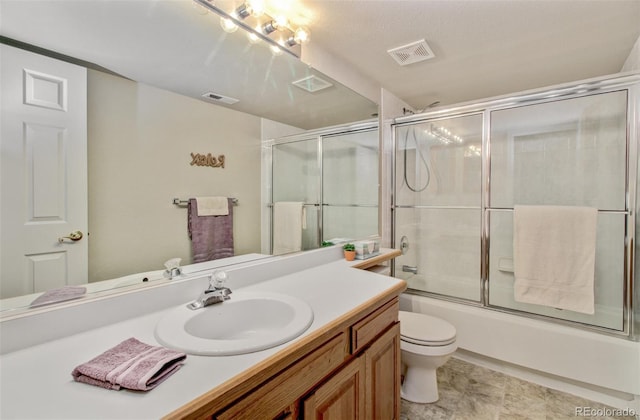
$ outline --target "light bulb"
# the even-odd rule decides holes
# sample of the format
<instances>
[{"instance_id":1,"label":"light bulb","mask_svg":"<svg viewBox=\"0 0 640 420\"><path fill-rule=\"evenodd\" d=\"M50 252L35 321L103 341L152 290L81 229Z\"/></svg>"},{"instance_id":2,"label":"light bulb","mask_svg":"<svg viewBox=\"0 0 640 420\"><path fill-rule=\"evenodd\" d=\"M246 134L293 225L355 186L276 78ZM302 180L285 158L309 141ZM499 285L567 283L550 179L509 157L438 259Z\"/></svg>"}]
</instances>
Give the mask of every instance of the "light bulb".
<instances>
[{"instance_id":1,"label":"light bulb","mask_svg":"<svg viewBox=\"0 0 640 420\"><path fill-rule=\"evenodd\" d=\"M278 56L282 54L283 53L282 49L279 46L273 45L271 46L270 46L272 53L274 56Z\"/></svg>"},{"instance_id":2,"label":"light bulb","mask_svg":"<svg viewBox=\"0 0 640 420\"><path fill-rule=\"evenodd\" d=\"M231 19L222 17L220 19L220 24L224 31L228 33L232 33L236 31L238 27Z\"/></svg>"},{"instance_id":3,"label":"light bulb","mask_svg":"<svg viewBox=\"0 0 640 420\"><path fill-rule=\"evenodd\" d=\"M263 15L265 11L265 5L263 0L251 0L247 3L251 11L250 13L255 17L259 17Z\"/></svg>"},{"instance_id":4,"label":"light bulb","mask_svg":"<svg viewBox=\"0 0 640 420\"><path fill-rule=\"evenodd\" d=\"M287 17L283 15L277 15L274 20L275 24L274 26L278 29L288 28L289 24Z\"/></svg>"},{"instance_id":5,"label":"light bulb","mask_svg":"<svg viewBox=\"0 0 640 420\"><path fill-rule=\"evenodd\" d=\"M303 44L309 41L310 35L310 34L309 30L305 27L300 27L295 30L294 38L297 43Z\"/></svg>"}]
</instances>

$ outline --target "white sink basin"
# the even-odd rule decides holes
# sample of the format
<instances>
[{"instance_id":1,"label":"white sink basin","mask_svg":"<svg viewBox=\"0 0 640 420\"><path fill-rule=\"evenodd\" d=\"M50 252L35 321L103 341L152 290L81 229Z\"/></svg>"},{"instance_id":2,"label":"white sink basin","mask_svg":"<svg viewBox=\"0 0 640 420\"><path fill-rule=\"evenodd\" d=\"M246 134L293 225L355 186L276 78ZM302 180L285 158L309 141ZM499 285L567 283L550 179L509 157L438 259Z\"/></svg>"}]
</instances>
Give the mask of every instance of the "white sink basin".
<instances>
[{"instance_id":1,"label":"white sink basin","mask_svg":"<svg viewBox=\"0 0 640 420\"><path fill-rule=\"evenodd\" d=\"M282 294L268 293L252 293L237 291L232 293L230 300L192 311L184 305L169 311L159 322L156 327L155 336L162 345L192 354L217 356L249 353L266 349L288 342L306 331L313 321L313 311L307 303L297 298Z\"/></svg>"}]
</instances>

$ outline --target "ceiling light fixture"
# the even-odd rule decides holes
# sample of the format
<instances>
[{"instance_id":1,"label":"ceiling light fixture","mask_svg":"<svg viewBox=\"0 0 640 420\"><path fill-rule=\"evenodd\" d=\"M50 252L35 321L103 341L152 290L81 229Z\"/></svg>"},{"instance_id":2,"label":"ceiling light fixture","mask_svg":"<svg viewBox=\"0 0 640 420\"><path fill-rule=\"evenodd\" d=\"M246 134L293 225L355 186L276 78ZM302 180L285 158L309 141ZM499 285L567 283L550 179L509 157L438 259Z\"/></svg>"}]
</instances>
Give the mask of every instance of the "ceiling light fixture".
<instances>
[{"instance_id":1,"label":"ceiling light fixture","mask_svg":"<svg viewBox=\"0 0 640 420\"><path fill-rule=\"evenodd\" d=\"M299 58L301 53L300 45L309 42L310 32L307 27L294 27L288 18L281 14L270 14L267 9L263 0L248 0L230 13L213 4L213 0L193 0L198 4L209 10L218 14L221 18L220 24L225 31L229 33L235 32L239 26L248 31L251 42L262 40L268 43L274 52L276 50L289 53Z\"/></svg>"}]
</instances>

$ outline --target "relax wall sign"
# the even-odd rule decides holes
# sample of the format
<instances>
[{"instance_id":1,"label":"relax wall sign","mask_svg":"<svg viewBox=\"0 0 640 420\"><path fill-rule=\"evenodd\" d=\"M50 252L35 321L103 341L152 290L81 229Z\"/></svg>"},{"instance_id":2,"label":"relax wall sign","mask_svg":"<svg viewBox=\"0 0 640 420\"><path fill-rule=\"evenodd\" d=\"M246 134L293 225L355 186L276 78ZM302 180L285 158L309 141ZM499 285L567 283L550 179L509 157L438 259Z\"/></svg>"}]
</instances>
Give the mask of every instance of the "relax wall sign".
<instances>
[{"instance_id":1,"label":"relax wall sign","mask_svg":"<svg viewBox=\"0 0 640 420\"><path fill-rule=\"evenodd\" d=\"M209 153L207 155L196 153L191 153L192 160L190 164L192 166L205 166L217 168L225 168L225 155L220 155L216 157Z\"/></svg>"}]
</instances>

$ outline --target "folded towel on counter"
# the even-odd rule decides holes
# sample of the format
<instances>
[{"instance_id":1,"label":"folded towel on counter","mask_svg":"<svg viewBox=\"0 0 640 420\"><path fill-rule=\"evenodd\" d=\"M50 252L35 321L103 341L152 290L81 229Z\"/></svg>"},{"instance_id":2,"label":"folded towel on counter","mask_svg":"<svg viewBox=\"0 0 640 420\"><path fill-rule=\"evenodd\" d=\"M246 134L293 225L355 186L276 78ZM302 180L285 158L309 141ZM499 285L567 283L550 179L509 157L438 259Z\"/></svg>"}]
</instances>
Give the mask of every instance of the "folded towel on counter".
<instances>
[{"instance_id":1,"label":"folded towel on counter","mask_svg":"<svg viewBox=\"0 0 640 420\"><path fill-rule=\"evenodd\" d=\"M514 234L513 238L514 260L514 299L519 302L536 304L590 314L594 314L594 291L597 215L597 209L584 207L544 206L515 206L514 211Z\"/></svg>"},{"instance_id":2,"label":"folded towel on counter","mask_svg":"<svg viewBox=\"0 0 640 420\"><path fill-rule=\"evenodd\" d=\"M198 216L223 216L229 214L228 201L227 197L195 197L196 202L197 206L197 212Z\"/></svg>"},{"instance_id":3,"label":"folded towel on counter","mask_svg":"<svg viewBox=\"0 0 640 420\"><path fill-rule=\"evenodd\" d=\"M154 388L178 370L183 364L186 357L184 353L162 347L149 345L134 338L130 338L89 361L78 366L73 370L72 375L75 381L110 389L118 390L122 388L141 391L147 391Z\"/></svg>"},{"instance_id":4,"label":"folded towel on counter","mask_svg":"<svg viewBox=\"0 0 640 420\"><path fill-rule=\"evenodd\" d=\"M30 306L34 307L60 302L66 301L79 298L86 294L86 288L79 286L66 286L64 287L50 290L45 292L33 301L31 302Z\"/></svg>"}]
</instances>

